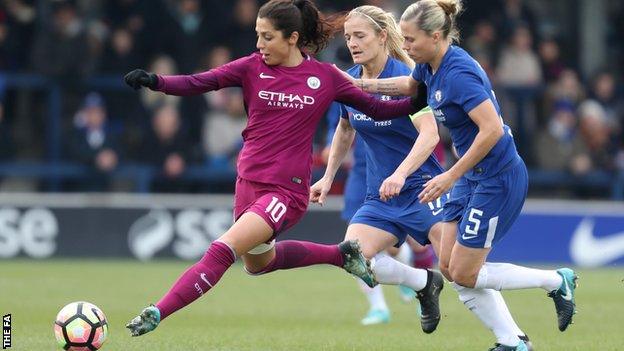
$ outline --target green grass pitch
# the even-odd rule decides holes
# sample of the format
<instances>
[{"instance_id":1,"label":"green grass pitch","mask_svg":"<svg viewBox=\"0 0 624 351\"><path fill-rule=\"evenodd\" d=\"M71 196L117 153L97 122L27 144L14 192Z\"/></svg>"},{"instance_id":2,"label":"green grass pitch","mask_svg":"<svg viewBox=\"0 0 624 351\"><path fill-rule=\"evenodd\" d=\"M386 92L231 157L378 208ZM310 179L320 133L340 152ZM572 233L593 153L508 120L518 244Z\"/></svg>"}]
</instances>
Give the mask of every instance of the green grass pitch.
<instances>
[{"instance_id":1,"label":"green grass pitch","mask_svg":"<svg viewBox=\"0 0 624 351\"><path fill-rule=\"evenodd\" d=\"M262 277L247 277L239 264L235 265L208 295L164 321L155 332L132 339L124 328L125 323L150 302L155 302L169 287L188 263L165 261L142 263L131 261L37 261L19 260L0 262L0 314L12 313L13 350L57 350L53 332L53 321L58 310L70 301L85 300L98 305L107 316L110 328L109 337L102 350L289 350L440 350L485 351L494 343L493 337L458 300L455 292L448 284L442 294L443 318L436 332L430 335L422 334L414 305L401 304L395 287L384 287L392 313L392 321L387 325L362 327L358 323L368 307L353 278L336 268L323 266L276 272ZM517 321L531 338L538 351L591 351L624 350L624 269L580 270L580 286L577 294L578 314L573 325L564 334L557 330L553 303L542 290L512 291L504 294Z\"/></svg>"}]
</instances>

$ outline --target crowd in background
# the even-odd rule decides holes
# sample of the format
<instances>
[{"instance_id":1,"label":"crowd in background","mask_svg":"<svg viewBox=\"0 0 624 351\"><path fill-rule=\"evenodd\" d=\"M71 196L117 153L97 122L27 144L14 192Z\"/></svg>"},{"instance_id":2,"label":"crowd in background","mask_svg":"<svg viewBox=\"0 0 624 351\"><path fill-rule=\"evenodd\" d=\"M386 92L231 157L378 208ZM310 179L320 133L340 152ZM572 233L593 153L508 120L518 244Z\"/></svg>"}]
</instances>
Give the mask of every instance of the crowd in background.
<instances>
[{"instance_id":1,"label":"crowd in background","mask_svg":"<svg viewBox=\"0 0 624 351\"><path fill-rule=\"evenodd\" d=\"M87 81L103 76L120 81L125 73L138 67L160 74L185 74L207 70L254 51L256 39L254 28L258 8L265 1L249 0L82 0L68 1L0 0L0 73L40 75L60 86L63 93L62 114L62 160L86 165L94 170L94 176L64 184L65 190L114 190L109 174L122 164L137 162L157 167L163 176L152 184L152 191L191 191L176 181L189 165L201 165L218 169L233 169L242 141L240 134L246 123L241 91L233 88L189 98L179 98L145 90L136 93L121 86L115 89L93 89ZM467 10L461 18L462 46L474 56L492 80L507 123L516 131L523 127L520 151L531 169L562 171L580 177L595 171L614 173L624 169L624 106L622 94L622 63L616 59L589 75L581 74L575 41L568 28L554 25L532 7L533 2L520 0L475 0L467 3ZM5 87L0 79L0 161L44 160L45 99L42 91ZM377 5L399 15L409 1L376 0L364 1L315 1L326 12L344 11L362 4ZM350 65L350 58L340 34L319 57L345 68ZM624 21L624 6L614 5L610 12L609 33L621 33ZM611 54L624 54L622 41L608 37ZM317 139L319 152L324 142L321 127ZM517 115L519 100L524 104L522 116ZM522 101L516 96L529 96Z\"/></svg>"}]
</instances>

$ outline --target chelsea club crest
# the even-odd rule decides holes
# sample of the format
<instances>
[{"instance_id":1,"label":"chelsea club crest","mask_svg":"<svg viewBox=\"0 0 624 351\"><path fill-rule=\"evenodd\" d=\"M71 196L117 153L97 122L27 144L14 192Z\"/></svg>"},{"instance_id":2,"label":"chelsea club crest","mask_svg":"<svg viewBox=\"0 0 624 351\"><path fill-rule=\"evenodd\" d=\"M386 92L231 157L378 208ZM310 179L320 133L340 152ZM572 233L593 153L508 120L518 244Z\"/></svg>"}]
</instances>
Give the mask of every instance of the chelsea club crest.
<instances>
[{"instance_id":1,"label":"chelsea club crest","mask_svg":"<svg viewBox=\"0 0 624 351\"><path fill-rule=\"evenodd\" d=\"M436 90L434 94L434 97L437 102L441 102L442 98L442 92L440 90Z\"/></svg>"}]
</instances>

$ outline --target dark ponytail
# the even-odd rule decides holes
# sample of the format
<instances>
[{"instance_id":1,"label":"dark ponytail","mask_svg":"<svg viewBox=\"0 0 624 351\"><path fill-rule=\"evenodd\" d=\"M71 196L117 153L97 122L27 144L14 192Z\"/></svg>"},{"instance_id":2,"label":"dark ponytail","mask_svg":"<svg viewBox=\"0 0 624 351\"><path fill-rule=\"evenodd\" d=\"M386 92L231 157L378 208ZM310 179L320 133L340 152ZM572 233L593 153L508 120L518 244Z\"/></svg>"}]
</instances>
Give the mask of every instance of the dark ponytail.
<instances>
[{"instance_id":1,"label":"dark ponytail","mask_svg":"<svg viewBox=\"0 0 624 351\"><path fill-rule=\"evenodd\" d=\"M312 53L317 53L326 47L331 38L342 26L342 17L338 18L326 17L319 11L312 1L308 0L271 0L260 8L258 17L269 19L274 27L281 32L286 39L296 30L299 34L298 47Z\"/></svg>"}]
</instances>

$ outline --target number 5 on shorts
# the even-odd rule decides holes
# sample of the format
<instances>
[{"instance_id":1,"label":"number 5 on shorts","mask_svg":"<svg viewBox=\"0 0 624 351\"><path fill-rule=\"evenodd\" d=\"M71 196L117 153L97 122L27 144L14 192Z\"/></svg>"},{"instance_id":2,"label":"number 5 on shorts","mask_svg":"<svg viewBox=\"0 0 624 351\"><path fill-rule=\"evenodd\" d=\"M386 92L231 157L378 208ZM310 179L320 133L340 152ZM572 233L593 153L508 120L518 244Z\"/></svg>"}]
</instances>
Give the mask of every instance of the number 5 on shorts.
<instances>
[{"instance_id":1,"label":"number 5 on shorts","mask_svg":"<svg viewBox=\"0 0 624 351\"><path fill-rule=\"evenodd\" d=\"M466 228L465 232L472 235L477 236L481 222L481 220L475 217L477 216L479 217L483 216L483 211L480 210L475 208L471 208L468 219L469 224L466 224ZM474 225L471 229L470 224Z\"/></svg>"},{"instance_id":2,"label":"number 5 on shorts","mask_svg":"<svg viewBox=\"0 0 624 351\"><path fill-rule=\"evenodd\" d=\"M276 224L282 218L285 213L287 209L285 205L281 202L279 202L278 198L277 198L273 196L271 202L267 207L265 211L266 213L270 213L271 218Z\"/></svg>"}]
</instances>

